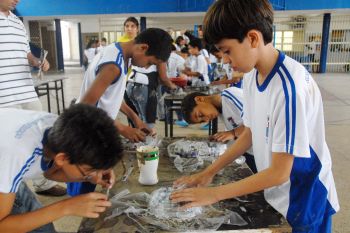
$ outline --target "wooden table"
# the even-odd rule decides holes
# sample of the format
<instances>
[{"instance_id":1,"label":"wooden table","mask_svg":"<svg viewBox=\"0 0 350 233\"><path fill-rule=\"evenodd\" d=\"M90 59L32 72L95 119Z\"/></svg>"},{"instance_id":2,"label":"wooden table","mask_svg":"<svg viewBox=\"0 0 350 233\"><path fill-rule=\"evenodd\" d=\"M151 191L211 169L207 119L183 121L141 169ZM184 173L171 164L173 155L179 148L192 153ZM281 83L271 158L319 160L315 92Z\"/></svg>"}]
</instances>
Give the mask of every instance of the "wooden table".
<instances>
[{"instance_id":1,"label":"wooden table","mask_svg":"<svg viewBox=\"0 0 350 233\"><path fill-rule=\"evenodd\" d=\"M234 211L241 215L249 225L240 227L231 225L223 225L218 229L223 231L243 229L259 229L264 228L272 230L267 232L292 232L285 219L268 204L265 200L262 192L249 195L241 197L239 197L247 202L242 202L235 199L231 199L219 202L213 206L219 209L226 208ZM172 142L180 138L174 139L164 138L160 149L160 158L158 170L159 184L152 186L143 186L138 183L139 170L138 172L136 157L134 152L126 152L122 163L119 163L115 168L118 181L111 190L111 196L125 189L129 189L132 193L143 192L151 193L154 190L164 186L171 186L174 180L183 175L174 167L172 159L167 156L166 146ZM89 233L92 232L104 233L117 232L126 232L130 233L137 232L142 232L136 224L124 214L113 219L112 221L104 222L103 219L110 214L112 210L108 210L97 219L90 219L84 218L79 228L79 232ZM236 163L232 163L231 165L225 168L223 174L214 176L213 185L226 184L246 177L253 174L246 164L240 165ZM129 178L126 182L119 181L124 172L123 164L125 166L134 165L134 169ZM156 232L162 232L159 228L153 227Z\"/></svg>"}]
</instances>

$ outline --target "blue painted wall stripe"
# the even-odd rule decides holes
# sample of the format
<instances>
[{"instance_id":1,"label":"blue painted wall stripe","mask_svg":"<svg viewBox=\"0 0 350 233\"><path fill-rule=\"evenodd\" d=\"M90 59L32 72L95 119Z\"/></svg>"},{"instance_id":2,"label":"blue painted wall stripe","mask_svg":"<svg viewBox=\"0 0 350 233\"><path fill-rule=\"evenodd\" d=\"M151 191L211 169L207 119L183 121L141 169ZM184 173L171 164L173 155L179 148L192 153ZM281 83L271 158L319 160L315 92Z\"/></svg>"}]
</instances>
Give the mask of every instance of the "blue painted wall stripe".
<instances>
[{"instance_id":1,"label":"blue painted wall stripe","mask_svg":"<svg viewBox=\"0 0 350 233\"><path fill-rule=\"evenodd\" d=\"M149 13L183 12L206 12L208 8L214 1L214 0L141 0L118 0L116 1L106 0L26 0L21 0L16 9L19 16L50 16L73 15L87 15L110 14L126 14ZM311 10L334 9L343 9L350 8L350 1L346 0L321 0L315 1L293 0L271 0L272 4L276 10Z\"/></svg>"}]
</instances>

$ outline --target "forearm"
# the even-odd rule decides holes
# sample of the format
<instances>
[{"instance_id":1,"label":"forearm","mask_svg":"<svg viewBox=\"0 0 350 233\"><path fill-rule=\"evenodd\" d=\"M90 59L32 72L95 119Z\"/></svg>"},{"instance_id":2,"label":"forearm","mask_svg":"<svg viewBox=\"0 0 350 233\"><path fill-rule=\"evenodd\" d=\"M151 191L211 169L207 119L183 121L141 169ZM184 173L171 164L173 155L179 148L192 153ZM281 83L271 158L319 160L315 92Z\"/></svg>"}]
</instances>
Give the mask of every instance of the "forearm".
<instances>
[{"instance_id":1,"label":"forearm","mask_svg":"<svg viewBox=\"0 0 350 233\"><path fill-rule=\"evenodd\" d=\"M236 182L216 187L216 192L218 196L218 201L227 199L244 195L256 192L275 186L279 185L283 183L288 180L278 176L272 169L268 168L268 169L262 171L256 174Z\"/></svg>"},{"instance_id":2,"label":"forearm","mask_svg":"<svg viewBox=\"0 0 350 233\"><path fill-rule=\"evenodd\" d=\"M157 65L158 75L159 73L159 79L162 84L167 87L171 89L172 89L174 85L170 80L167 75L167 70L166 63L163 62L163 63Z\"/></svg>"},{"instance_id":3,"label":"forearm","mask_svg":"<svg viewBox=\"0 0 350 233\"><path fill-rule=\"evenodd\" d=\"M171 89L173 85L174 85L168 77L164 78L161 78L161 76L159 77L162 84L167 87Z\"/></svg>"},{"instance_id":4,"label":"forearm","mask_svg":"<svg viewBox=\"0 0 350 233\"><path fill-rule=\"evenodd\" d=\"M122 134L125 129L127 126L123 124L118 120L116 120L115 119L114 124L120 134Z\"/></svg>"},{"instance_id":5,"label":"forearm","mask_svg":"<svg viewBox=\"0 0 350 233\"><path fill-rule=\"evenodd\" d=\"M64 201L61 201L34 211L22 214L14 215L10 215L6 217L0 221L0 232L28 232L33 230L39 227L54 221L69 214L66 209L67 209L64 204Z\"/></svg>"},{"instance_id":6,"label":"forearm","mask_svg":"<svg viewBox=\"0 0 350 233\"><path fill-rule=\"evenodd\" d=\"M244 125L242 125L238 127L232 130L231 129L232 134L233 134L237 137L238 137L243 133L245 128Z\"/></svg>"},{"instance_id":7,"label":"forearm","mask_svg":"<svg viewBox=\"0 0 350 233\"><path fill-rule=\"evenodd\" d=\"M186 71L185 74L189 76L196 77L198 77L202 75L198 72Z\"/></svg>"},{"instance_id":8,"label":"forearm","mask_svg":"<svg viewBox=\"0 0 350 233\"><path fill-rule=\"evenodd\" d=\"M214 175L219 171L238 157L244 153L251 147L252 143L251 133L249 128L245 128L243 132L233 145L231 145L225 152L225 153L220 156L215 162L208 167L207 167L205 171L209 173L210 175Z\"/></svg>"},{"instance_id":9,"label":"forearm","mask_svg":"<svg viewBox=\"0 0 350 233\"><path fill-rule=\"evenodd\" d=\"M136 124L140 121L141 121L141 120L135 112L123 101L120 109L123 113L127 116Z\"/></svg>"}]
</instances>

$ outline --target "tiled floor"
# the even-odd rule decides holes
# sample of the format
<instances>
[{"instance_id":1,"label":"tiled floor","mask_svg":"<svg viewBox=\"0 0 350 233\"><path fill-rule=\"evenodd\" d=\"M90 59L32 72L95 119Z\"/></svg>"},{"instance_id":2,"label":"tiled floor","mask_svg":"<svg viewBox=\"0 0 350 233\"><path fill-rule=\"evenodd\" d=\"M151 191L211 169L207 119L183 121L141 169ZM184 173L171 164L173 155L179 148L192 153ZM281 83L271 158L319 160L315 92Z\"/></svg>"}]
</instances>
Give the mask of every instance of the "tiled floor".
<instances>
[{"instance_id":1,"label":"tiled floor","mask_svg":"<svg viewBox=\"0 0 350 233\"><path fill-rule=\"evenodd\" d=\"M350 166L350 101L350 74L334 74L328 73L326 74L315 74L313 75L320 87L324 102L325 119L327 142L331 152L333 161L333 172L337 187L338 196L340 200L341 210L333 219L333 232L341 233L350 232L350 227L348 222L350 218L350 183L348 180L350 176L349 168ZM48 75L59 75L69 77L64 82L66 107L68 106L71 100L78 95L83 76L83 71L81 68L67 67L65 73ZM67 232L76 232L80 222L81 218L77 217L67 217L55 222L55 226L58 231ZM177 136L200 135L205 135L208 133L199 129L200 126L191 126L187 128L179 128L175 126L174 133ZM164 136L164 122L158 122L156 126L159 137ZM46 205L63 198L56 198L38 197ZM43 105L46 109L46 100L43 96L41 99ZM54 108L52 112L57 112ZM222 123L218 126L222 128ZM125 120L123 116L121 120Z\"/></svg>"}]
</instances>

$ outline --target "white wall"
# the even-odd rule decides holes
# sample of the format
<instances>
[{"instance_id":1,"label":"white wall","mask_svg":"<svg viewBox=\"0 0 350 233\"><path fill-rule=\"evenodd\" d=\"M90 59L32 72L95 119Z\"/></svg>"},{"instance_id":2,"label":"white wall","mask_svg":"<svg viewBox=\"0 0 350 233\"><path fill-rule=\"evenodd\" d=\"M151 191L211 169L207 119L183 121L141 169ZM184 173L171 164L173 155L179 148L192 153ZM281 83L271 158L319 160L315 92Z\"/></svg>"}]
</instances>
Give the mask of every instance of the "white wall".
<instances>
[{"instance_id":1,"label":"white wall","mask_svg":"<svg viewBox=\"0 0 350 233\"><path fill-rule=\"evenodd\" d=\"M63 48L63 54L64 60L79 60L79 39L78 34L77 23L74 23L65 21L61 21L62 42Z\"/></svg>"}]
</instances>

